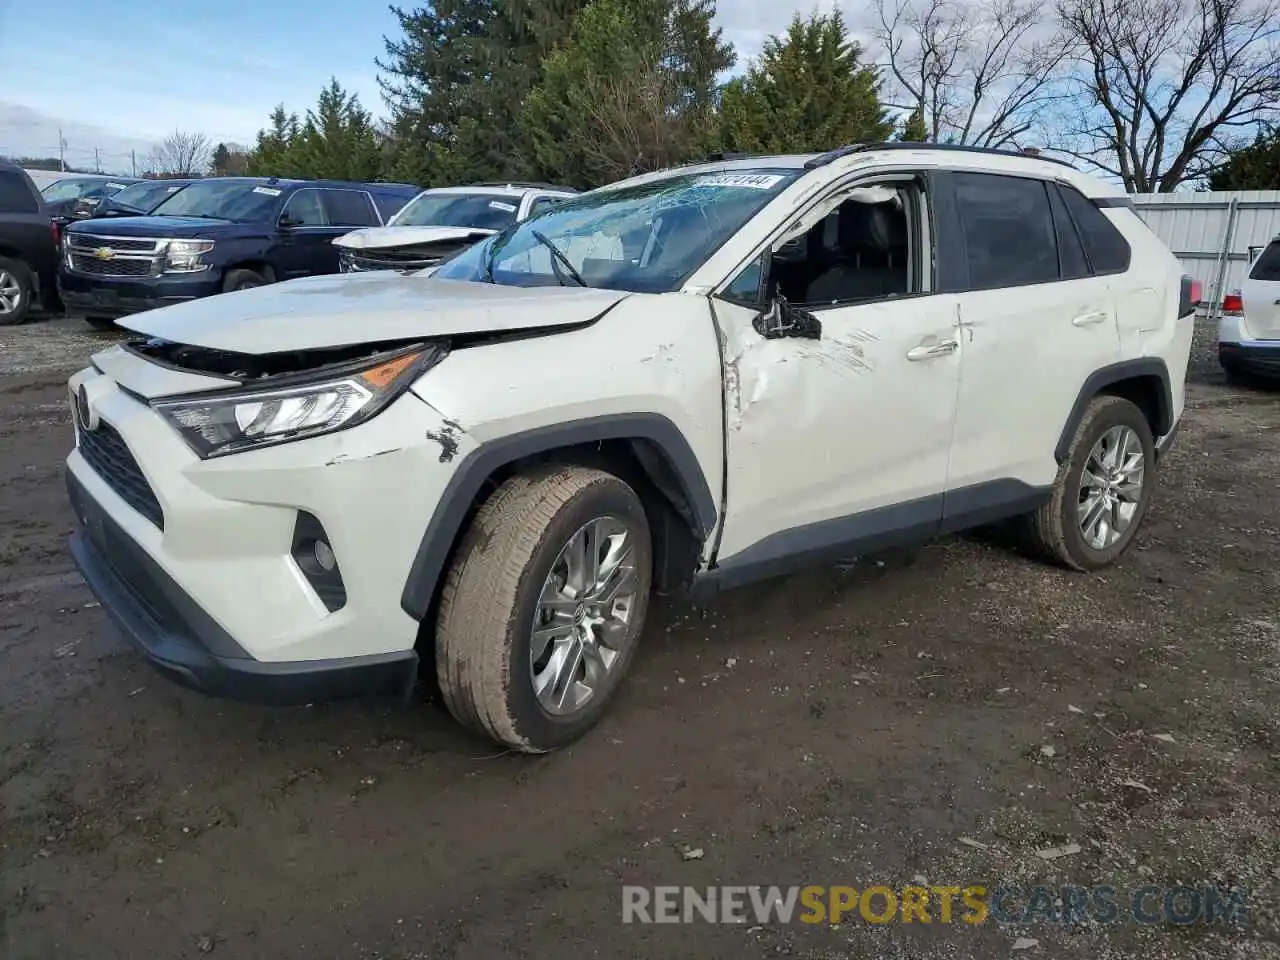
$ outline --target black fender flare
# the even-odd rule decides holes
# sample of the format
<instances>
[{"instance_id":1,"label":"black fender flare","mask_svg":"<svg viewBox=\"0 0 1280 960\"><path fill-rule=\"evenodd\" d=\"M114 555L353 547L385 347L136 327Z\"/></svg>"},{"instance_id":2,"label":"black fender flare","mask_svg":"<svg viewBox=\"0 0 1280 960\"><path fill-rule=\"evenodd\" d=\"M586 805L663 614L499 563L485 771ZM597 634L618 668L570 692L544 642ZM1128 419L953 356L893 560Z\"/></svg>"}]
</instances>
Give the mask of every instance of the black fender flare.
<instances>
[{"instance_id":1,"label":"black fender flare","mask_svg":"<svg viewBox=\"0 0 1280 960\"><path fill-rule=\"evenodd\" d=\"M1156 405L1157 422L1153 426L1156 439L1166 434L1173 428L1173 395L1167 365L1163 359L1156 357L1145 357L1121 362L1095 370L1086 380L1079 392L1055 448L1055 458L1060 464L1066 460L1075 431L1090 401L1108 387L1116 383L1141 377L1155 377L1161 382L1161 389L1157 392Z\"/></svg>"},{"instance_id":2,"label":"black fender flare","mask_svg":"<svg viewBox=\"0 0 1280 960\"><path fill-rule=\"evenodd\" d=\"M518 460L563 448L618 439L635 443L639 461L661 491L669 491L673 483L688 509L686 517L695 535L704 540L716 526L718 510L705 474L683 433L668 417L652 413L627 413L587 418L536 428L486 442L464 457L442 494L420 542L402 592L401 608L418 622L427 617L435 591L461 527L477 494L496 471Z\"/></svg>"}]
</instances>

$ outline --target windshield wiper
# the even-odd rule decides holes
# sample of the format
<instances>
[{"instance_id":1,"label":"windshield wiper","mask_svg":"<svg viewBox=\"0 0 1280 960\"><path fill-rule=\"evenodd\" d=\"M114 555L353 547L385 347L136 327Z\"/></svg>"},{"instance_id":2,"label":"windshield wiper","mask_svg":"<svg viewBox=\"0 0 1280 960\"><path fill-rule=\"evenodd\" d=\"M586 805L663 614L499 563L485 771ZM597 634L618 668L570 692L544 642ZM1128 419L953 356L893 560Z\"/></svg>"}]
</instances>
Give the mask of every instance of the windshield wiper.
<instances>
[{"instance_id":1,"label":"windshield wiper","mask_svg":"<svg viewBox=\"0 0 1280 960\"><path fill-rule=\"evenodd\" d=\"M562 251L540 231L530 228L531 235L541 243L546 246L553 256L565 269L571 278L581 287L589 286L563 251Z\"/></svg>"}]
</instances>

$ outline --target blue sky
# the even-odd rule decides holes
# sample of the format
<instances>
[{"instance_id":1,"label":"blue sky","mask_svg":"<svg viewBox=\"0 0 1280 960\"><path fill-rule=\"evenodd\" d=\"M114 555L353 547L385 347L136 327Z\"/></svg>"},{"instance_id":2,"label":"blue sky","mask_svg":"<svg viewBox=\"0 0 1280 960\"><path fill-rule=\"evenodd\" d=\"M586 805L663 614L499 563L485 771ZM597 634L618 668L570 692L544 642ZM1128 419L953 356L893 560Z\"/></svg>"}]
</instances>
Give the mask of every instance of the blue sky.
<instances>
[{"instance_id":1,"label":"blue sky","mask_svg":"<svg viewBox=\"0 0 1280 960\"><path fill-rule=\"evenodd\" d=\"M383 112L374 58L383 55L383 35L399 35L397 21L383 0L262 0L253 4L162 4L154 0L0 0L0 155L56 155L61 127L69 164L93 166L96 147L104 170L129 173L131 149L141 158L153 144L175 129L204 132L214 141L249 143L279 102L302 114L333 75L377 114ZM756 53L765 36L784 27L795 9L830 8L831 0L719 0L718 21L743 57Z\"/></svg>"}]
</instances>

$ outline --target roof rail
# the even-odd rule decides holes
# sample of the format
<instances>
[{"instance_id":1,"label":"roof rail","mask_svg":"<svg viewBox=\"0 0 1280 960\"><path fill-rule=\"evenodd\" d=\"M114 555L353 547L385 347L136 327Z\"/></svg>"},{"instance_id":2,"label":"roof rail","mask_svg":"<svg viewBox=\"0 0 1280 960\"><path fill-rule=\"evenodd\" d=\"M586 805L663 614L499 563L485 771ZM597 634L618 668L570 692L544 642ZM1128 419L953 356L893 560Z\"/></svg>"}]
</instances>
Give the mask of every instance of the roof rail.
<instances>
[{"instance_id":1,"label":"roof rail","mask_svg":"<svg viewBox=\"0 0 1280 960\"><path fill-rule=\"evenodd\" d=\"M708 155L703 162L718 162L769 157L774 155L746 152L716 152Z\"/></svg>"},{"instance_id":2,"label":"roof rail","mask_svg":"<svg viewBox=\"0 0 1280 960\"><path fill-rule=\"evenodd\" d=\"M565 192L579 193L578 189L569 187L542 182L512 180L500 181L480 182L468 184L468 186L479 187L505 187L547 189Z\"/></svg>"},{"instance_id":3,"label":"roof rail","mask_svg":"<svg viewBox=\"0 0 1280 960\"><path fill-rule=\"evenodd\" d=\"M883 150L935 150L972 153L1013 157L1023 157L1048 161L1072 169L1076 169L1070 162L1058 158L1046 156L1038 151L1032 152L1028 150L1020 151L961 144L948 144L918 141L888 141L879 143L853 144L837 148L807 161L804 167L811 169L826 165L840 158L856 153Z\"/></svg>"}]
</instances>

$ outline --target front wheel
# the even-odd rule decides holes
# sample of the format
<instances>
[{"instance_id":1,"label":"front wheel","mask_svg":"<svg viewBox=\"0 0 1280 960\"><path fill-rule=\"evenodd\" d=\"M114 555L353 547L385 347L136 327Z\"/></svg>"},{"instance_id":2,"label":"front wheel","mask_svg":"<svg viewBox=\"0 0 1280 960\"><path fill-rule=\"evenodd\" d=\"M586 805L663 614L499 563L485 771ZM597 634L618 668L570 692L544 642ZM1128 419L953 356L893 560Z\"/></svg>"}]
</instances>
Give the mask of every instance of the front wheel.
<instances>
[{"instance_id":1,"label":"front wheel","mask_svg":"<svg viewBox=\"0 0 1280 960\"><path fill-rule=\"evenodd\" d=\"M263 286L267 284L266 276L254 270L246 268L239 268L228 271L223 283L223 293L232 292Z\"/></svg>"},{"instance_id":2,"label":"front wheel","mask_svg":"<svg viewBox=\"0 0 1280 960\"><path fill-rule=\"evenodd\" d=\"M24 263L13 259L0 257L0 326L17 325L25 322L31 309L34 296L34 286L31 273Z\"/></svg>"},{"instance_id":3,"label":"front wheel","mask_svg":"<svg viewBox=\"0 0 1280 960\"><path fill-rule=\"evenodd\" d=\"M1033 553L1046 560L1076 570L1097 570L1115 561L1130 545L1149 505L1154 481L1154 439L1147 418L1135 404L1121 397L1102 395L1092 399L1073 435L1068 454L1058 472L1049 502L1019 521L1024 542Z\"/></svg>"},{"instance_id":4,"label":"front wheel","mask_svg":"<svg viewBox=\"0 0 1280 960\"><path fill-rule=\"evenodd\" d=\"M464 537L443 588L436 627L436 666L444 702L458 722L513 749L529 753L542 753L573 743L595 725L618 688L634 656L644 624L652 576L652 543L644 508L634 489L613 475L586 467L562 466L510 478L484 503Z\"/></svg>"}]
</instances>

